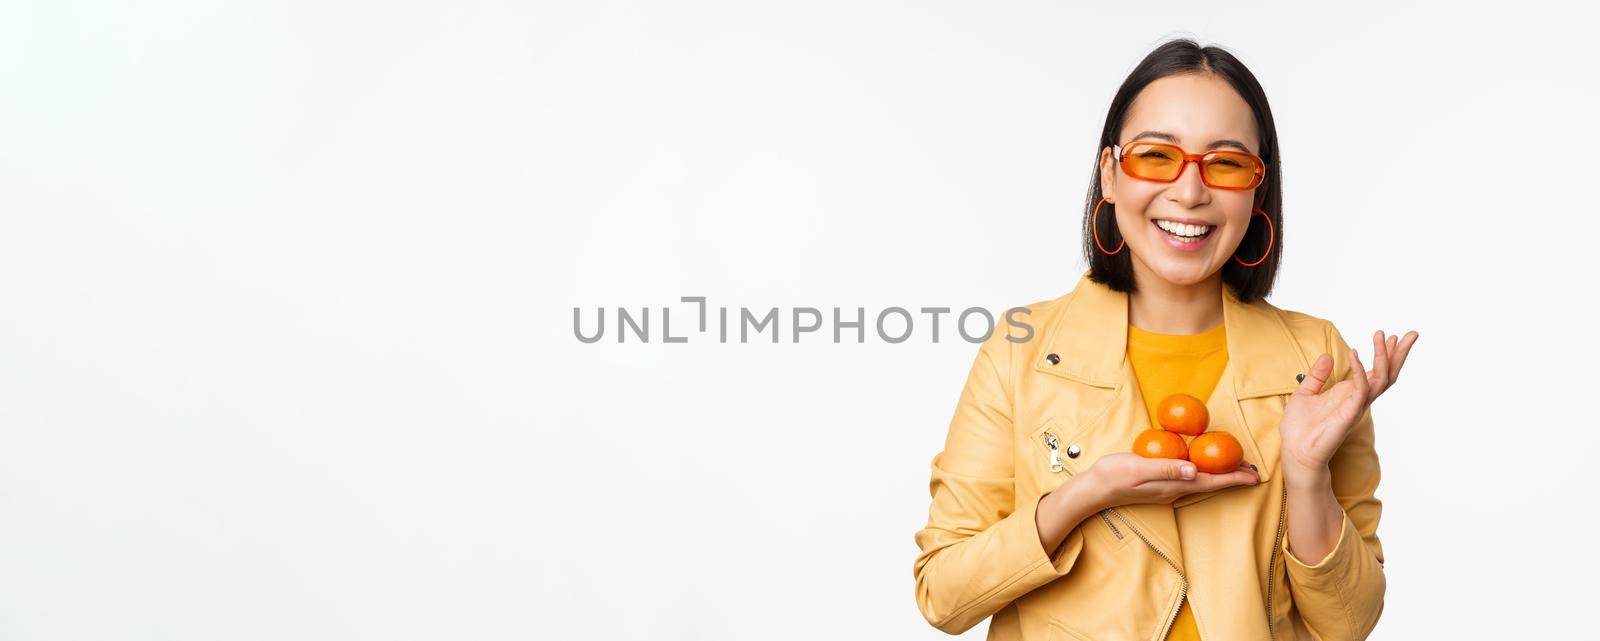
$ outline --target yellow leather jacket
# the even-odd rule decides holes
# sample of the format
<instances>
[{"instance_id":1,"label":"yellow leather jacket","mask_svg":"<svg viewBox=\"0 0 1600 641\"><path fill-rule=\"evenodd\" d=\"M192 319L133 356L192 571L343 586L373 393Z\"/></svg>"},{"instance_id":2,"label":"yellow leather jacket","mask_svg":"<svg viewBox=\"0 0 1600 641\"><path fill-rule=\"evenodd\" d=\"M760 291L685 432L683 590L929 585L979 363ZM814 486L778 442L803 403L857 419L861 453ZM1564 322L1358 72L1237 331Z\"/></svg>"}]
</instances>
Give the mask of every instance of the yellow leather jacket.
<instances>
[{"instance_id":1,"label":"yellow leather jacket","mask_svg":"<svg viewBox=\"0 0 1600 641\"><path fill-rule=\"evenodd\" d=\"M934 627L956 635L991 617L990 640L1162 640L1186 595L1207 641L1364 639L1381 616L1385 586L1382 550L1376 531L1382 506L1374 494L1380 475L1369 408L1330 463L1334 491L1345 515L1338 544L1325 558L1308 564L1288 553L1278 425L1287 399L1317 356L1327 352L1336 359L1332 382L1349 376L1348 344L1329 321L1259 302L1245 304L1223 287L1228 363L1208 403L1212 429L1233 433L1260 475L1261 483L1182 497L1172 504L1134 504L1104 510L1073 528L1053 558L1041 546L1034 519L1039 498L1109 454L1129 451L1135 435L1151 423L1125 355L1128 297L1088 279L1086 271L1071 293L1032 305L1024 318L1035 334L1003 325L980 347L961 395L942 451L932 458L929 521L914 537L920 549L914 567L917 604Z\"/></svg>"}]
</instances>

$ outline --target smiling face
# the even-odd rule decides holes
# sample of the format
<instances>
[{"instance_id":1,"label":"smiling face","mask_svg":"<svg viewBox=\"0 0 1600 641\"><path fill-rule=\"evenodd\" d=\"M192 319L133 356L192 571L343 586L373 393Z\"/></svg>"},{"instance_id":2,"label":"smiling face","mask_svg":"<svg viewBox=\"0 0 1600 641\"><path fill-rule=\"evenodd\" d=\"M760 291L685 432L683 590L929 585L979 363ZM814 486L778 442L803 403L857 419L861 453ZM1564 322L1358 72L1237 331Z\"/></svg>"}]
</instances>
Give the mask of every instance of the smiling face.
<instances>
[{"instance_id":1,"label":"smiling face","mask_svg":"<svg viewBox=\"0 0 1600 641\"><path fill-rule=\"evenodd\" d=\"M1231 258L1249 228L1256 195L1267 186L1263 183L1250 190L1215 189L1203 184L1199 165L1188 162L1176 182L1165 183L1143 180L1125 174L1109 146L1101 151L1100 168L1101 191L1108 203L1114 204L1117 225L1131 252L1136 284L1156 277L1176 285L1192 285L1217 275ZM1135 140L1175 144L1193 155L1216 149L1233 149L1259 155L1261 150L1252 109L1224 79L1210 74L1183 74L1161 78L1148 84L1131 103L1117 142L1124 147Z\"/></svg>"}]
</instances>

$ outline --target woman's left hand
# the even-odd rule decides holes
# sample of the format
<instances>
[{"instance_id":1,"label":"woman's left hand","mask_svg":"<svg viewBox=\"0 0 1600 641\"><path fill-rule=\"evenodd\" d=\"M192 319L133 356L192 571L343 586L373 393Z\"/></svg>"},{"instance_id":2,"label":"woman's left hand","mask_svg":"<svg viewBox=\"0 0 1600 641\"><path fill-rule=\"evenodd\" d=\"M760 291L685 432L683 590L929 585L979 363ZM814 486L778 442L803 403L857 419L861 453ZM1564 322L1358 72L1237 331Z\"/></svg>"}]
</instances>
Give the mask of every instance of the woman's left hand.
<instances>
[{"instance_id":1,"label":"woman's left hand","mask_svg":"<svg viewBox=\"0 0 1600 641\"><path fill-rule=\"evenodd\" d=\"M1280 424L1283 463L1288 469L1307 474L1326 474L1329 461L1370 404L1396 381L1410 349L1420 335L1413 330L1402 338L1385 337L1382 331L1374 333L1375 368L1369 372L1363 366L1356 349L1350 349L1351 376L1326 390L1322 389L1333 371L1334 360L1330 354L1321 354L1287 403Z\"/></svg>"}]
</instances>

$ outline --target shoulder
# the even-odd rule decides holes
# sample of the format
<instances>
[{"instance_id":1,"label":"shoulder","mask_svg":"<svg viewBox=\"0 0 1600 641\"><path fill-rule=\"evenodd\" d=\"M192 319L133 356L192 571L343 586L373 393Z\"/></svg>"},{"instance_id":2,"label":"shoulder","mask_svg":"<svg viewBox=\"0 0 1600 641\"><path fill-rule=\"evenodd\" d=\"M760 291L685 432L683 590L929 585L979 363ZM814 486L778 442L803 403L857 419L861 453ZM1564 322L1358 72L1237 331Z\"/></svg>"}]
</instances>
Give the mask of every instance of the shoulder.
<instances>
[{"instance_id":1,"label":"shoulder","mask_svg":"<svg viewBox=\"0 0 1600 641\"><path fill-rule=\"evenodd\" d=\"M1059 319L1074 292L1070 291L1055 298L1040 300L1004 307L995 319L993 331L980 345L978 357L995 363L998 368L1005 369L1019 362L1025 362L1030 358L1029 352L1043 342L1043 338Z\"/></svg>"},{"instance_id":2,"label":"shoulder","mask_svg":"<svg viewBox=\"0 0 1600 641\"><path fill-rule=\"evenodd\" d=\"M1325 318L1319 317L1306 312L1279 308L1262 300L1258 304L1270 309L1281 319L1292 334L1299 338L1303 336L1310 338L1326 338L1334 329L1333 323Z\"/></svg>"},{"instance_id":3,"label":"shoulder","mask_svg":"<svg viewBox=\"0 0 1600 641\"><path fill-rule=\"evenodd\" d=\"M1069 291L1054 298L1037 300L1004 308L998 316L992 333L979 348L979 358L992 361L1008 381L1014 381L1023 375L1024 364L1044 358L1046 337L1050 336L1068 309L1075 291Z\"/></svg>"},{"instance_id":4,"label":"shoulder","mask_svg":"<svg viewBox=\"0 0 1600 641\"><path fill-rule=\"evenodd\" d=\"M1043 336L1047 335L1065 313L1076 291L1074 289L1051 299L1036 300L1028 303L1007 307L997 321L995 336L991 336L990 342L1000 343L1024 347L1042 342Z\"/></svg>"},{"instance_id":5,"label":"shoulder","mask_svg":"<svg viewBox=\"0 0 1600 641\"><path fill-rule=\"evenodd\" d=\"M1057 297L1028 303L1007 308L1001 326L1005 327L1012 342L1023 343L1034 342L1063 315L1076 291L1069 291ZM1033 329L1032 336L1028 336L1028 328Z\"/></svg>"},{"instance_id":6,"label":"shoulder","mask_svg":"<svg viewBox=\"0 0 1600 641\"><path fill-rule=\"evenodd\" d=\"M1282 309L1263 301L1256 304L1263 305L1275 311L1297 343L1306 357L1308 363L1314 362L1321 354L1328 354L1334 359L1336 375L1346 371L1348 367L1348 352L1351 347L1335 324L1331 320L1301 311Z\"/></svg>"}]
</instances>

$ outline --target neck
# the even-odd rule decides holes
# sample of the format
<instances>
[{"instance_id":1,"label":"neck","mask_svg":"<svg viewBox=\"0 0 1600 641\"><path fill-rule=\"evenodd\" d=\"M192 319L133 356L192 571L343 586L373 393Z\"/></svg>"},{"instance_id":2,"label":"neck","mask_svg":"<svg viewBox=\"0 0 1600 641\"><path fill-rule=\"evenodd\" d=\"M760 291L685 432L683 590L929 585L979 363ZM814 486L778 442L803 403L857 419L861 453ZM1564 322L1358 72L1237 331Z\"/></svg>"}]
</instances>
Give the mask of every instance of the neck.
<instances>
[{"instance_id":1,"label":"neck","mask_svg":"<svg viewBox=\"0 0 1600 641\"><path fill-rule=\"evenodd\" d=\"M1135 292L1129 295L1129 322L1137 328L1155 333L1188 335L1201 333L1215 327L1223 322L1222 281L1220 270L1199 282L1191 284L1172 283L1159 275L1146 269L1135 260Z\"/></svg>"}]
</instances>

